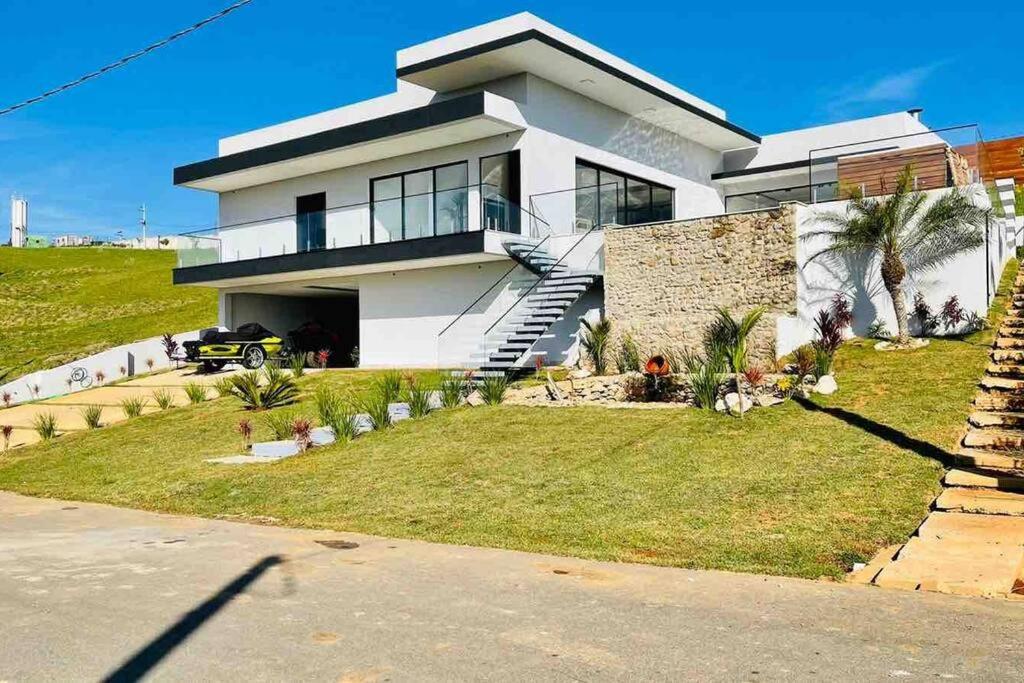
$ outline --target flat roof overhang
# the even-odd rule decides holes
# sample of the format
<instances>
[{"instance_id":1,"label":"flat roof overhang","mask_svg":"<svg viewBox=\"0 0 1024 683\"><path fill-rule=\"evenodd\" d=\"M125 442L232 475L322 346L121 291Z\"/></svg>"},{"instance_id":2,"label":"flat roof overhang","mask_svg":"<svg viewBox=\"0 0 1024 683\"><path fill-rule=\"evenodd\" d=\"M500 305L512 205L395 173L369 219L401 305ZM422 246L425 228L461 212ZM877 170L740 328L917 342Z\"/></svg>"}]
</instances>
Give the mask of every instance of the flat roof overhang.
<instances>
[{"instance_id":1,"label":"flat roof overhang","mask_svg":"<svg viewBox=\"0 0 1024 683\"><path fill-rule=\"evenodd\" d=\"M294 281L298 279L316 279L345 277L368 274L491 261L510 260L502 245L502 236L490 231L477 230L455 234L281 255L174 269L172 275L173 285L195 285L221 288Z\"/></svg>"},{"instance_id":2,"label":"flat roof overhang","mask_svg":"<svg viewBox=\"0 0 1024 683\"><path fill-rule=\"evenodd\" d=\"M520 73L530 73L643 120L720 151L748 147L761 141L759 136L725 120L723 112L652 76L634 68L582 41L574 45L536 27L484 41L488 34L478 34L481 38L446 42L442 39L400 52L396 74L398 78L440 92L459 90Z\"/></svg>"},{"instance_id":3,"label":"flat roof overhang","mask_svg":"<svg viewBox=\"0 0 1024 683\"><path fill-rule=\"evenodd\" d=\"M189 164L174 169L174 184L208 191L223 192L446 146L525 129L526 123L516 103L488 92L477 92L345 126Z\"/></svg>"}]
</instances>

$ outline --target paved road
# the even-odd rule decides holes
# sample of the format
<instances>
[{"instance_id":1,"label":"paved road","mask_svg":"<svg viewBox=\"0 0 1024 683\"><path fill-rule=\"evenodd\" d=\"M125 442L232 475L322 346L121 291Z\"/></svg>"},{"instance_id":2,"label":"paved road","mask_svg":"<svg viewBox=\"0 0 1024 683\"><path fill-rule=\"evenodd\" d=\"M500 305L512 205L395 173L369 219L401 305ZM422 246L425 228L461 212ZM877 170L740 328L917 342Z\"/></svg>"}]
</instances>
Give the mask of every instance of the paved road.
<instances>
[{"instance_id":1,"label":"paved road","mask_svg":"<svg viewBox=\"0 0 1024 683\"><path fill-rule=\"evenodd\" d=\"M305 531L160 515L86 504L38 500L0 493L0 680L134 680L146 674L154 680L286 680L335 681L416 680L725 680L943 678L1018 679L1024 666L1017 636L1024 621L1024 603L964 598L795 580L581 561L522 553L448 546L339 533ZM323 540L359 544L353 548L321 546Z\"/></svg>"}]
</instances>

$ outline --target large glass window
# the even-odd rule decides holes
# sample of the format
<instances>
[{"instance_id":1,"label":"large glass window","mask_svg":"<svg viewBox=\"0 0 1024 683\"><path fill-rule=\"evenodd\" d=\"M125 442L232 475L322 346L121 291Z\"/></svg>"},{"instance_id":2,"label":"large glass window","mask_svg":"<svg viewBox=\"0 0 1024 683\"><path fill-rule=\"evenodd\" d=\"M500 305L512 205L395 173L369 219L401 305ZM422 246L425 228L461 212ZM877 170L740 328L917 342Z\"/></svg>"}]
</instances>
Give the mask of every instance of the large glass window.
<instances>
[{"instance_id":1,"label":"large glass window","mask_svg":"<svg viewBox=\"0 0 1024 683\"><path fill-rule=\"evenodd\" d=\"M459 163L371 180L372 223L373 227L372 241L376 243L461 232L468 229L468 162Z\"/></svg>"},{"instance_id":2,"label":"large glass window","mask_svg":"<svg viewBox=\"0 0 1024 683\"><path fill-rule=\"evenodd\" d=\"M297 251L301 252L322 249L326 248L326 193L319 193L311 195L296 197Z\"/></svg>"},{"instance_id":3,"label":"large glass window","mask_svg":"<svg viewBox=\"0 0 1024 683\"><path fill-rule=\"evenodd\" d=\"M603 226L612 224L629 225L673 219L673 194L670 188L610 170L578 159L576 165L576 231L584 231L596 226Z\"/></svg>"},{"instance_id":4,"label":"large glass window","mask_svg":"<svg viewBox=\"0 0 1024 683\"><path fill-rule=\"evenodd\" d=\"M518 151L504 153L480 158L480 179L482 228L510 232L519 232L519 160Z\"/></svg>"}]
</instances>

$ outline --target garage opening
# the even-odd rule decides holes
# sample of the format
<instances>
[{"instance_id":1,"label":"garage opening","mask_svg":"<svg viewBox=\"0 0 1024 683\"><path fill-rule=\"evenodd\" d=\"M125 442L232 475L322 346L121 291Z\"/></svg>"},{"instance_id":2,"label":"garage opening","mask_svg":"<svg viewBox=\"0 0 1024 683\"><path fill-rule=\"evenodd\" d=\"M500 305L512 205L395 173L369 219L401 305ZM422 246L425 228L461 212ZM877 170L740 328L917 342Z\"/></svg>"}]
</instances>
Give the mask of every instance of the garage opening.
<instances>
[{"instance_id":1,"label":"garage opening","mask_svg":"<svg viewBox=\"0 0 1024 683\"><path fill-rule=\"evenodd\" d=\"M330 349L328 365L332 367L352 367L357 365L359 336L359 311L358 288L305 286L302 295L250 293L232 293L226 295L224 317L227 325L233 329L245 323L256 322L288 341L298 351L315 353L323 349Z\"/></svg>"}]
</instances>

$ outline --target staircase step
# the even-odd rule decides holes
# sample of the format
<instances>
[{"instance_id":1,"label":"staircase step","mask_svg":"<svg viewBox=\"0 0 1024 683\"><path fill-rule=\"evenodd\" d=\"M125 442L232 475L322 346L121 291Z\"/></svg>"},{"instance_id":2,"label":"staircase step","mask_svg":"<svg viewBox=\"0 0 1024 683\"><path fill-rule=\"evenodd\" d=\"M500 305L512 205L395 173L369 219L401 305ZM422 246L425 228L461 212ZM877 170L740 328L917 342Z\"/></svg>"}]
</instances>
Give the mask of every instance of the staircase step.
<instances>
[{"instance_id":1,"label":"staircase step","mask_svg":"<svg viewBox=\"0 0 1024 683\"><path fill-rule=\"evenodd\" d=\"M963 447L958 450L954 457L956 462L966 467L978 468L1011 474L1019 473L1024 475L1024 453L1003 452L971 447Z\"/></svg>"},{"instance_id":2,"label":"staircase step","mask_svg":"<svg viewBox=\"0 0 1024 683\"><path fill-rule=\"evenodd\" d=\"M1012 348L1024 349L1024 338L1008 337L1001 336L995 340L995 348L1006 349Z\"/></svg>"},{"instance_id":3,"label":"staircase step","mask_svg":"<svg viewBox=\"0 0 1024 683\"><path fill-rule=\"evenodd\" d=\"M1024 411L1024 396L1018 396L1011 394L993 394L981 392L974 398L974 407L979 410L986 410L1010 412Z\"/></svg>"},{"instance_id":4,"label":"staircase step","mask_svg":"<svg viewBox=\"0 0 1024 683\"><path fill-rule=\"evenodd\" d=\"M946 473L943 480L946 486L974 488L988 488L1009 491L1024 492L1024 477L1019 477L974 469L963 469L953 468Z\"/></svg>"},{"instance_id":5,"label":"staircase step","mask_svg":"<svg viewBox=\"0 0 1024 683\"><path fill-rule=\"evenodd\" d=\"M1001 325L997 332L998 338L1024 338L1024 328L1016 326L1003 326Z\"/></svg>"},{"instance_id":6,"label":"staircase step","mask_svg":"<svg viewBox=\"0 0 1024 683\"><path fill-rule=\"evenodd\" d=\"M973 448L982 448L999 451L1005 451L1009 450L1018 451L1024 450L1024 432L1011 430L991 429L970 429L963 439L963 446Z\"/></svg>"},{"instance_id":7,"label":"staircase step","mask_svg":"<svg viewBox=\"0 0 1024 683\"><path fill-rule=\"evenodd\" d=\"M1001 324L1007 327L1024 327L1024 315L1018 314L1011 315L1009 314L1002 319Z\"/></svg>"},{"instance_id":8,"label":"staircase step","mask_svg":"<svg viewBox=\"0 0 1024 683\"><path fill-rule=\"evenodd\" d=\"M980 386L989 391L1005 394L1024 394L1024 381L1010 378L984 376L980 382Z\"/></svg>"},{"instance_id":9,"label":"staircase step","mask_svg":"<svg viewBox=\"0 0 1024 683\"><path fill-rule=\"evenodd\" d=\"M1005 515L1017 517L1024 516L1024 493L989 489L948 488L944 490L936 500L935 505L938 510L977 514L996 515Z\"/></svg>"},{"instance_id":10,"label":"staircase step","mask_svg":"<svg viewBox=\"0 0 1024 683\"><path fill-rule=\"evenodd\" d=\"M1005 596L1011 593L1018 578L1024 553L1019 547L999 544L981 543L958 538L926 539L916 537L911 539L898 554L896 561L883 568L874 581L876 585L893 588L934 591L953 594L986 597Z\"/></svg>"},{"instance_id":11,"label":"staircase step","mask_svg":"<svg viewBox=\"0 0 1024 683\"><path fill-rule=\"evenodd\" d=\"M1006 377L1018 377L1024 379L1024 366L1007 364L989 363L985 371L988 375Z\"/></svg>"},{"instance_id":12,"label":"staircase step","mask_svg":"<svg viewBox=\"0 0 1024 683\"><path fill-rule=\"evenodd\" d=\"M971 425L979 428L1002 427L1014 429L1024 427L1024 413L988 411L975 411L969 416L968 420Z\"/></svg>"},{"instance_id":13,"label":"staircase step","mask_svg":"<svg viewBox=\"0 0 1024 683\"><path fill-rule=\"evenodd\" d=\"M990 356L993 362L1001 364L1024 364L1024 349L994 349L990 352Z\"/></svg>"},{"instance_id":14,"label":"staircase step","mask_svg":"<svg viewBox=\"0 0 1024 683\"><path fill-rule=\"evenodd\" d=\"M923 539L964 539L987 543L1024 545L1024 518L949 512L933 511L919 528L916 534Z\"/></svg>"}]
</instances>

